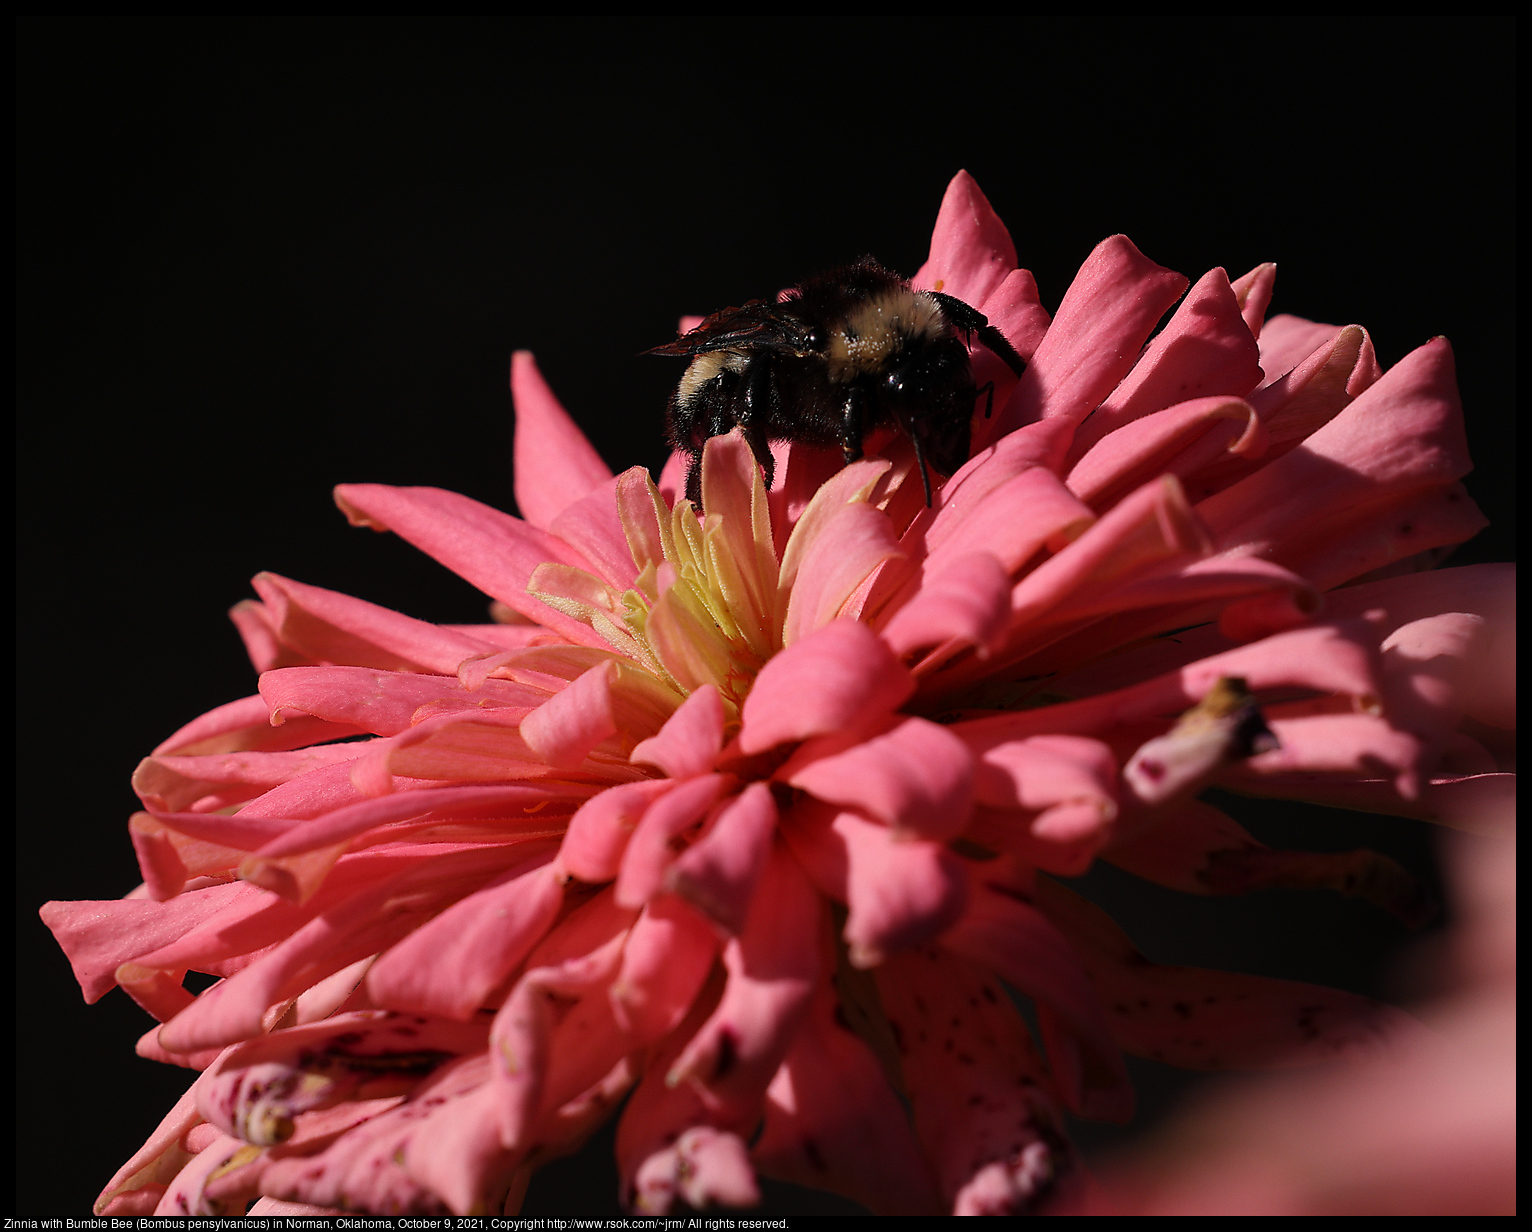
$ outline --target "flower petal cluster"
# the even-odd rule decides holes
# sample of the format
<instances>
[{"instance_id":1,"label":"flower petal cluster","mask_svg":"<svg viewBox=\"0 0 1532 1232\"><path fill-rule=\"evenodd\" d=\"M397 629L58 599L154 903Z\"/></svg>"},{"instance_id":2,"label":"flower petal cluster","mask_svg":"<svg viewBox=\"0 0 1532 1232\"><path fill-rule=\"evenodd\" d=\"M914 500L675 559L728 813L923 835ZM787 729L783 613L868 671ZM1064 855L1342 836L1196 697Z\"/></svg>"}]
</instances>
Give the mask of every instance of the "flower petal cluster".
<instances>
[{"instance_id":1,"label":"flower petal cluster","mask_svg":"<svg viewBox=\"0 0 1532 1232\"><path fill-rule=\"evenodd\" d=\"M916 285L977 306L1029 362L1021 378L978 348L976 379L995 381L994 416L975 418L973 457L927 502L907 439L874 440L860 463L780 444L772 491L738 436L707 443L701 512L677 497L680 457L655 482L640 467L613 477L524 356L515 357L517 519L445 490L346 484L335 497L353 523L402 536L492 597L494 624L442 627L270 573L232 614L260 674L259 692L197 718L154 750L133 778L144 807L129 824L145 883L121 901L51 903L43 910L90 1001L119 985L156 1019L138 1053L200 1071L189 1091L101 1194L98 1214L359 1210L382 1214L515 1211L536 1167L576 1148L625 1101L616 1140L625 1203L643 1212L758 1201L757 1174L837 1190L880 1212L1013 1213L1061 1208L1082 1185L1060 1112L1123 1121L1133 1111L1123 1052L1206 1069L1300 1064L1349 1054L1413 1029L1399 1012L1332 989L1148 962L1107 916L1060 882L1103 858L1142 878L1196 895L1315 884L1361 893L1409 920L1423 910L1415 884L1383 856L1271 851L1197 794L1210 784L1468 826L1494 826L1512 787L1500 755L1513 722L1508 567L1423 571L1484 523L1458 481L1469 468L1449 345L1436 338L1384 372L1363 329L1266 316L1275 267L1188 283L1117 235L1092 252L1052 317L977 185L963 173L950 186ZM183 987L189 970L221 978L198 997ZM1009 992L1035 1006L1039 1048Z\"/></svg>"}]
</instances>

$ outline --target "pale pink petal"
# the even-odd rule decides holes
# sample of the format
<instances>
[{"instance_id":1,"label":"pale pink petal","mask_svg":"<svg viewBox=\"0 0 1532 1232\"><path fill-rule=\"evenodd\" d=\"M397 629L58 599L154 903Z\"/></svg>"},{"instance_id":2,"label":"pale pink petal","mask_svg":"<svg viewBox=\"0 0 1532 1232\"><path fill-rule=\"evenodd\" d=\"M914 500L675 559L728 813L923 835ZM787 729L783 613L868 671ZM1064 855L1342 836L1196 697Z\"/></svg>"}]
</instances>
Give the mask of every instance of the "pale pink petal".
<instances>
[{"instance_id":1,"label":"pale pink petal","mask_svg":"<svg viewBox=\"0 0 1532 1232\"><path fill-rule=\"evenodd\" d=\"M751 1152L756 1168L764 1175L818 1189L827 1189L860 1202L875 1214L937 1214L941 1210L935 1184L911 1134L907 1116L874 1057L845 1021L842 1005L828 982L822 982L788 1053L768 1089L764 1127Z\"/></svg>"},{"instance_id":2,"label":"pale pink petal","mask_svg":"<svg viewBox=\"0 0 1532 1232\"><path fill-rule=\"evenodd\" d=\"M575 501L612 478L611 472L543 380L531 352L518 351L512 357L511 392L515 410L513 477L517 504L530 525L547 529L558 514Z\"/></svg>"},{"instance_id":3,"label":"pale pink petal","mask_svg":"<svg viewBox=\"0 0 1532 1232\"><path fill-rule=\"evenodd\" d=\"M673 1144L649 1156L638 1168L633 1181L633 1210L646 1215L666 1214L677 1197L695 1210L714 1206L747 1207L759 1205L760 1196L749 1160L748 1149L738 1135L703 1125L686 1130Z\"/></svg>"},{"instance_id":4,"label":"pale pink petal","mask_svg":"<svg viewBox=\"0 0 1532 1232\"><path fill-rule=\"evenodd\" d=\"M466 1020L489 1001L490 994L521 962L553 924L564 898L551 850L546 849L526 863L456 903L382 954L367 975L367 988L374 1002L391 1008Z\"/></svg>"},{"instance_id":5,"label":"pale pink petal","mask_svg":"<svg viewBox=\"0 0 1532 1232\"><path fill-rule=\"evenodd\" d=\"M842 619L825 625L770 660L760 672L742 710L741 750L751 755L783 743L845 728L866 717L895 709L913 693L914 681L882 639L858 622Z\"/></svg>"},{"instance_id":6,"label":"pale pink petal","mask_svg":"<svg viewBox=\"0 0 1532 1232\"><path fill-rule=\"evenodd\" d=\"M349 1101L376 1099L410 1091L448 1058L483 1051L490 1034L487 1022L463 1023L376 1011L343 1014L320 1023L277 1031L227 1049L196 1085L198 1110L210 1125L250 1145L268 1147L292 1140L301 1114Z\"/></svg>"},{"instance_id":7,"label":"pale pink petal","mask_svg":"<svg viewBox=\"0 0 1532 1232\"><path fill-rule=\"evenodd\" d=\"M591 628L532 597L526 589L536 567L550 561L590 572L590 561L558 538L524 522L464 496L434 488L399 488L373 484L339 485L335 499L353 524L394 532L509 607L578 644L606 647Z\"/></svg>"},{"instance_id":8,"label":"pale pink petal","mask_svg":"<svg viewBox=\"0 0 1532 1232\"><path fill-rule=\"evenodd\" d=\"M95 1201L93 1211L97 1216L112 1215L151 1214L168 1185L195 1153L181 1145L188 1133L203 1121L195 1103L202 1080L200 1076L171 1108L145 1143L115 1174Z\"/></svg>"},{"instance_id":9,"label":"pale pink petal","mask_svg":"<svg viewBox=\"0 0 1532 1232\"><path fill-rule=\"evenodd\" d=\"M977 308L999 287L1006 276L1016 269L1016 251L1010 235L973 178L965 171L959 171L946 189L934 229L929 256L910 282L918 290L933 290L953 296Z\"/></svg>"},{"instance_id":10,"label":"pale pink petal","mask_svg":"<svg viewBox=\"0 0 1532 1232\"><path fill-rule=\"evenodd\" d=\"M1002 564L987 550L960 557L922 586L911 601L900 607L880 632L895 653L903 659L918 650L972 646L982 658L1006 630L1009 617L1010 580Z\"/></svg>"},{"instance_id":11,"label":"pale pink petal","mask_svg":"<svg viewBox=\"0 0 1532 1232\"><path fill-rule=\"evenodd\" d=\"M760 1104L768 1084L786 1054L820 975L820 928L823 905L797 862L781 847L770 856L741 935L725 944L723 958L729 977L716 1010L690 1040L669 1071L666 1081L672 1085L689 1082L700 1087L701 1098L723 1124L734 1123Z\"/></svg>"},{"instance_id":12,"label":"pale pink petal","mask_svg":"<svg viewBox=\"0 0 1532 1232\"><path fill-rule=\"evenodd\" d=\"M407 1173L405 1163L410 1143L436 1108L455 1104L488 1082L488 1058L482 1053L447 1063L417 1089L416 1097L366 1120L316 1154L274 1160L261 1175L261 1191L273 1197L353 1210L380 1210L391 1214L442 1215L447 1210L441 1198Z\"/></svg>"},{"instance_id":13,"label":"pale pink petal","mask_svg":"<svg viewBox=\"0 0 1532 1232\"><path fill-rule=\"evenodd\" d=\"M996 408L997 435L1043 418L1057 418L1074 425L1095 409L1131 370L1153 328L1189 284L1183 276L1152 263L1123 235L1103 240L1082 265L1005 409Z\"/></svg>"},{"instance_id":14,"label":"pale pink petal","mask_svg":"<svg viewBox=\"0 0 1532 1232\"><path fill-rule=\"evenodd\" d=\"M1256 341L1244 320L1224 269L1212 269L1191 289L1163 330L1153 339L1128 376L1078 429L1070 457L1078 458L1112 432L1140 418L1179 403L1219 395L1243 398L1260 384L1262 377Z\"/></svg>"},{"instance_id":15,"label":"pale pink petal","mask_svg":"<svg viewBox=\"0 0 1532 1232\"><path fill-rule=\"evenodd\" d=\"M235 604L228 613L245 646L246 652L258 674L279 667L317 664L322 661L312 657L284 643L278 631L276 617L263 602L247 599Z\"/></svg>"},{"instance_id":16,"label":"pale pink petal","mask_svg":"<svg viewBox=\"0 0 1532 1232\"><path fill-rule=\"evenodd\" d=\"M1389 1038L1417 1037L1422 1029L1404 1013L1350 993L1296 982L1188 967L1163 966L1146 961L1106 913L1057 883L1039 878L1036 903L1068 937L1103 1001L1119 1009L1108 1018L1119 1045L1127 1053L1187 1068L1216 1070L1311 1064L1368 1054Z\"/></svg>"},{"instance_id":17,"label":"pale pink petal","mask_svg":"<svg viewBox=\"0 0 1532 1232\"><path fill-rule=\"evenodd\" d=\"M629 1047L644 1047L664 1037L684 1018L711 971L720 944L715 929L692 908L672 894L662 894L650 899L633 928L623 951L621 968L608 990L615 1020L629 1037Z\"/></svg>"},{"instance_id":18,"label":"pale pink petal","mask_svg":"<svg viewBox=\"0 0 1532 1232\"><path fill-rule=\"evenodd\" d=\"M1073 1113L1093 1119L1125 1122L1132 1116L1134 1095L1100 1000L1065 937L1035 908L1021 899L1019 891L1005 880L1003 869L972 864L972 885L968 908L958 922L940 937L940 946L991 972L1033 1000L1037 1008L1057 1092Z\"/></svg>"},{"instance_id":19,"label":"pale pink petal","mask_svg":"<svg viewBox=\"0 0 1532 1232\"><path fill-rule=\"evenodd\" d=\"M721 697L713 686L705 685L690 696L667 721L658 734L640 743L631 754L631 761L655 766L671 779L682 780L710 771L723 744L724 715Z\"/></svg>"},{"instance_id":20,"label":"pale pink petal","mask_svg":"<svg viewBox=\"0 0 1532 1232\"><path fill-rule=\"evenodd\" d=\"M1275 280L1276 264L1268 262L1259 265L1232 283L1232 291L1240 307L1243 318L1253 337L1261 337L1266 311L1270 302Z\"/></svg>"},{"instance_id":21,"label":"pale pink petal","mask_svg":"<svg viewBox=\"0 0 1532 1232\"><path fill-rule=\"evenodd\" d=\"M702 491L707 514L704 534L711 570L741 629L742 634L755 653L769 655L775 627L778 570L767 498L753 454L740 434L710 438L704 449Z\"/></svg>"},{"instance_id":22,"label":"pale pink petal","mask_svg":"<svg viewBox=\"0 0 1532 1232\"><path fill-rule=\"evenodd\" d=\"M966 829L973 796L974 760L962 740L941 725L911 716L889 731L862 742L841 753L820 758L793 771L787 781L829 803L860 810L890 825L898 836L948 841Z\"/></svg>"},{"instance_id":23,"label":"pale pink petal","mask_svg":"<svg viewBox=\"0 0 1532 1232\"><path fill-rule=\"evenodd\" d=\"M1266 432L1251 405L1239 398L1215 396L1183 402L1135 420L1096 440L1068 473L1068 488L1096 510L1109 508L1138 487L1166 472L1184 479L1232 453L1247 458L1259 457L1266 451Z\"/></svg>"},{"instance_id":24,"label":"pale pink petal","mask_svg":"<svg viewBox=\"0 0 1532 1232\"><path fill-rule=\"evenodd\" d=\"M571 819L560 850L559 862L570 875L588 883L601 884L617 877L623 854L635 828L650 805L673 788L671 780L645 780L617 786L599 793L583 804Z\"/></svg>"},{"instance_id":25,"label":"pale pink petal","mask_svg":"<svg viewBox=\"0 0 1532 1232\"><path fill-rule=\"evenodd\" d=\"M973 741L979 756L974 779L975 799L989 808L1041 813L1063 804L1090 803L1100 818L1099 825L1104 827L1115 818L1116 761L1110 749L1099 741L1072 735L1044 735L990 745L981 740ZM972 740L974 733L960 728L957 734Z\"/></svg>"},{"instance_id":26,"label":"pale pink petal","mask_svg":"<svg viewBox=\"0 0 1532 1232\"><path fill-rule=\"evenodd\" d=\"M769 856L778 813L769 786L759 782L751 784L719 814L704 836L685 851L667 871L664 881L665 888L680 896L727 934L737 935L743 930L758 881Z\"/></svg>"},{"instance_id":27,"label":"pale pink petal","mask_svg":"<svg viewBox=\"0 0 1532 1232\"><path fill-rule=\"evenodd\" d=\"M181 1170L171 1182L152 1213L157 1216L175 1216L204 1215L225 1216L243 1214L247 1201L232 1202L227 1205L208 1199L203 1190L212 1175L227 1166L238 1164L242 1153L256 1154L260 1153L237 1139L224 1135L207 1146Z\"/></svg>"},{"instance_id":28,"label":"pale pink petal","mask_svg":"<svg viewBox=\"0 0 1532 1232\"><path fill-rule=\"evenodd\" d=\"M934 1173L942 1199L951 1210L987 1163L1022 1164L1030 1148L1043 1144L1047 1155L1041 1167L1024 1171L1034 1183L1015 1192L1006 1213L1024 1214L1042 1202L1053 1187L1078 1168L1049 1095L1050 1080L1020 1015L996 980L963 960L932 948L895 956L873 971L882 1005L901 1045L901 1067L918 1141Z\"/></svg>"},{"instance_id":29,"label":"pale pink petal","mask_svg":"<svg viewBox=\"0 0 1532 1232\"><path fill-rule=\"evenodd\" d=\"M473 1216L484 1210L502 1210L508 1192L526 1181L517 1179L524 1152L503 1147L496 1115L496 1092L487 1084L457 1099L437 1106L410 1137L402 1152L402 1162L409 1177L446 1203L447 1208L458 1216Z\"/></svg>"},{"instance_id":30,"label":"pale pink petal","mask_svg":"<svg viewBox=\"0 0 1532 1232\"><path fill-rule=\"evenodd\" d=\"M709 774L680 784L650 805L637 826L623 856L616 886L617 903L630 907L641 907L660 887L672 858L670 844L673 839L700 820L734 782L729 775Z\"/></svg>"}]
</instances>

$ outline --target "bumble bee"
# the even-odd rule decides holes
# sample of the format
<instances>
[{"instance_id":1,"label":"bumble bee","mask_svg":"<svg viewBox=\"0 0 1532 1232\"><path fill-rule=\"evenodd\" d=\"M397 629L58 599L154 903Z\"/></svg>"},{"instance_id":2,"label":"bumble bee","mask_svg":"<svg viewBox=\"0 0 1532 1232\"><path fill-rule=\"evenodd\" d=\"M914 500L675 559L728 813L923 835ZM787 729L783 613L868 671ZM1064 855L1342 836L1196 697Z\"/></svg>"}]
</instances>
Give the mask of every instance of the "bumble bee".
<instances>
[{"instance_id":1,"label":"bumble bee","mask_svg":"<svg viewBox=\"0 0 1532 1232\"><path fill-rule=\"evenodd\" d=\"M900 428L913 443L928 506L932 503L928 466L949 477L969 458L971 419L978 395L987 394L986 417L992 409L993 381L976 387L966 343L974 334L1020 376L1025 364L1003 335L976 309L952 296L933 291L913 291L907 281L866 256L855 263L807 279L776 302L757 300L715 312L675 341L645 353L693 357L669 403L666 428L673 447L691 453L686 496L700 507L701 459L706 440L739 427L771 487L775 468L768 441L795 441L818 446L840 446L846 464L861 458L865 435L883 426Z\"/></svg>"}]
</instances>

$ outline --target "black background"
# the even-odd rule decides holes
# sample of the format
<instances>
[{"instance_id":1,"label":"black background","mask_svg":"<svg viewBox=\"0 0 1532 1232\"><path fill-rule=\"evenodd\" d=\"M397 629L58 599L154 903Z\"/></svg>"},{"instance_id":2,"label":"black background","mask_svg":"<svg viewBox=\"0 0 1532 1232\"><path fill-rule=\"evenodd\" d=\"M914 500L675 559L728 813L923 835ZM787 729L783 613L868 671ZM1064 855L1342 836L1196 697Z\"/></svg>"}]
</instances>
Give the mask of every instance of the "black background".
<instances>
[{"instance_id":1,"label":"black background","mask_svg":"<svg viewBox=\"0 0 1532 1232\"><path fill-rule=\"evenodd\" d=\"M485 598L393 537L348 528L329 495L342 480L442 486L512 510L508 354L526 347L613 468L662 462L660 416L679 363L637 354L673 336L678 316L762 295L864 251L909 274L923 261L945 183L967 167L1007 223L1051 310L1097 240L1122 230L1152 259L1188 274L1280 263L1273 310L1369 326L1385 365L1437 333L1453 340L1477 470L1467 485L1495 524L1453 562L1512 559L1513 22L1490 19L995 20L592 21L26 20L19 28L18 1130L16 1214L79 1216L191 1077L131 1055L149 1020L118 991L88 1009L35 911L48 898L116 898L139 881L125 829L133 765L190 717L254 690L254 676L225 613L263 568L443 622L482 621ZM1398 974L1403 930L1362 905L1301 893L1187 902L1102 873L1092 880L1153 958L1243 969L1410 997ZM1244 816L1259 835L1291 847L1383 846L1433 879L1432 840L1416 822L1266 806ZM614 1181L596 1153L536 1183L526 1213L612 1210ZM1138 1066L1148 1124L1173 1094L1169 1074ZM803 1210L804 1195L774 1190L775 1210ZM1092 1147L1121 1137L1086 1129Z\"/></svg>"}]
</instances>

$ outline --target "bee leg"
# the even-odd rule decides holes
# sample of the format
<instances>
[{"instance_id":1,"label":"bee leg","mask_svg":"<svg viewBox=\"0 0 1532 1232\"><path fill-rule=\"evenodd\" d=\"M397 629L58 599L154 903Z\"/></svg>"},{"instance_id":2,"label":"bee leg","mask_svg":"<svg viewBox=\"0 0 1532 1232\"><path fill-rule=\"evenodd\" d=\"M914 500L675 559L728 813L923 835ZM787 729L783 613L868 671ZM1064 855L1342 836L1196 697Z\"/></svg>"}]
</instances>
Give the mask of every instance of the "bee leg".
<instances>
[{"instance_id":1,"label":"bee leg","mask_svg":"<svg viewBox=\"0 0 1532 1232\"><path fill-rule=\"evenodd\" d=\"M994 381L987 382L975 391L976 395L981 393L986 396L986 401L985 418L989 419L992 413L992 409L994 388Z\"/></svg>"},{"instance_id":2,"label":"bee leg","mask_svg":"<svg viewBox=\"0 0 1532 1232\"><path fill-rule=\"evenodd\" d=\"M925 497L925 503L928 508L932 506L932 492L927 464L925 460L919 433L913 430L913 425L907 425L906 430L911 439L922 481Z\"/></svg>"},{"instance_id":3,"label":"bee leg","mask_svg":"<svg viewBox=\"0 0 1532 1232\"><path fill-rule=\"evenodd\" d=\"M842 411L842 421L840 427L840 440L845 464L849 464L863 457L862 443L865 429L864 419L865 397L861 389L854 385L848 390Z\"/></svg>"},{"instance_id":4,"label":"bee leg","mask_svg":"<svg viewBox=\"0 0 1532 1232\"><path fill-rule=\"evenodd\" d=\"M736 411L735 419L755 459L763 470L765 487L769 491L774 481L774 461L763 426L769 417L771 392L769 359L765 356L759 356L750 363L744 383L743 397Z\"/></svg>"}]
</instances>

